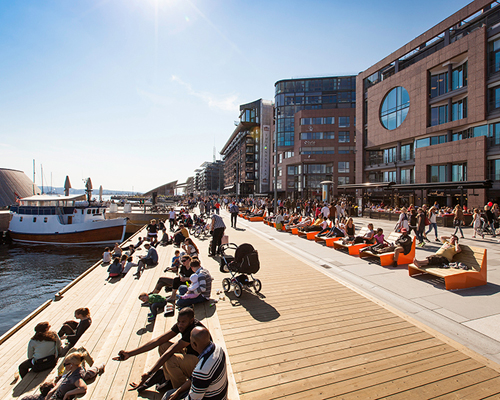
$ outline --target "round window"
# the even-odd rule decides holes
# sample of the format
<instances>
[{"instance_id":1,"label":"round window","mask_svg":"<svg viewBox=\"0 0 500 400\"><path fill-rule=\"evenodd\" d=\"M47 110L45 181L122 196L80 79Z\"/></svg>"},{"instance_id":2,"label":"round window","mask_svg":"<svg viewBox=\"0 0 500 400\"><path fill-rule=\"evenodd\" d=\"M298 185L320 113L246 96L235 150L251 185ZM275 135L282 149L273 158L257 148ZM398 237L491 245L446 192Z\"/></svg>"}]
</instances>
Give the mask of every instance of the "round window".
<instances>
[{"instance_id":1,"label":"round window","mask_svg":"<svg viewBox=\"0 0 500 400\"><path fill-rule=\"evenodd\" d=\"M387 93L382 103L380 114L381 121L384 127L389 130L393 130L400 126L406 118L409 108L410 102L409 95L406 89L402 87L395 87Z\"/></svg>"}]
</instances>

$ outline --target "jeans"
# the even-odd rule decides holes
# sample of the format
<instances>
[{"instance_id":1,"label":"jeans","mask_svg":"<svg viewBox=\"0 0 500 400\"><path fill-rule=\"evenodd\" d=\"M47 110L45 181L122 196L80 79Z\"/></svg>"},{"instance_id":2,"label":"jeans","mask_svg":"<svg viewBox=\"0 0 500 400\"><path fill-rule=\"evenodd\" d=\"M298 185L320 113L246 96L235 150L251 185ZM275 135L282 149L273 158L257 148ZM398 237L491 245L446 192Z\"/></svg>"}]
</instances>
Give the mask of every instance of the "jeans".
<instances>
[{"instance_id":1,"label":"jeans","mask_svg":"<svg viewBox=\"0 0 500 400\"><path fill-rule=\"evenodd\" d=\"M231 226L235 228L236 228L237 219L238 215L238 213L231 213Z\"/></svg>"},{"instance_id":2,"label":"jeans","mask_svg":"<svg viewBox=\"0 0 500 400\"><path fill-rule=\"evenodd\" d=\"M161 301L163 302L156 302L150 305L150 310L154 317L156 317L157 314L163 310L166 304L166 301Z\"/></svg>"},{"instance_id":3,"label":"jeans","mask_svg":"<svg viewBox=\"0 0 500 400\"><path fill-rule=\"evenodd\" d=\"M422 243L424 241L423 236L424 231L423 233L423 231L419 231L415 229L415 234L417 238L419 241L419 243Z\"/></svg>"},{"instance_id":4,"label":"jeans","mask_svg":"<svg viewBox=\"0 0 500 400\"><path fill-rule=\"evenodd\" d=\"M431 230L432 232L432 228L434 228L434 232L436 235L436 239L438 238L437 233L437 224L435 222L431 222L430 226L429 224L429 228L426 233L425 231L426 236Z\"/></svg>"},{"instance_id":5,"label":"jeans","mask_svg":"<svg viewBox=\"0 0 500 400\"><path fill-rule=\"evenodd\" d=\"M455 228L454 235L458 234L457 233L459 229L460 230L461 236L464 237L462 229L462 222L460 222L462 221L458 222L458 226L457 224Z\"/></svg>"},{"instance_id":6,"label":"jeans","mask_svg":"<svg viewBox=\"0 0 500 400\"><path fill-rule=\"evenodd\" d=\"M176 305L180 308L186 307L192 304L201 303L207 301L207 300L204 296L200 294L198 297L194 298L182 299L178 299ZM187 291L187 289L188 289L186 285L180 285L178 292L180 296L184 295Z\"/></svg>"},{"instance_id":7,"label":"jeans","mask_svg":"<svg viewBox=\"0 0 500 400\"><path fill-rule=\"evenodd\" d=\"M225 228L216 228L218 229L214 229L212 237L212 245L210 250L210 254L213 255L220 251L221 240L223 235L224 235Z\"/></svg>"}]
</instances>

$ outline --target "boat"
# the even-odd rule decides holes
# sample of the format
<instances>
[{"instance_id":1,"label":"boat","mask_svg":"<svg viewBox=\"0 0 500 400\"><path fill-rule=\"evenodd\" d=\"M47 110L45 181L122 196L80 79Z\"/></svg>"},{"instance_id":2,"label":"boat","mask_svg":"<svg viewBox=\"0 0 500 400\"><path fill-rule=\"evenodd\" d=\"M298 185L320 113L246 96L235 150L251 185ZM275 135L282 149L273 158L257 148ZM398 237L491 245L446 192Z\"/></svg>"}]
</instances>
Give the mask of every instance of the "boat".
<instances>
[{"instance_id":1,"label":"boat","mask_svg":"<svg viewBox=\"0 0 500 400\"><path fill-rule=\"evenodd\" d=\"M93 202L84 194L78 195L38 195L17 199L18 204L10 207L11 218L8 231L13 241L40 244L89 245L122 242L125 234L127 218L105 219L106 207L101 203Z\"/></svg>"}]
</instances>

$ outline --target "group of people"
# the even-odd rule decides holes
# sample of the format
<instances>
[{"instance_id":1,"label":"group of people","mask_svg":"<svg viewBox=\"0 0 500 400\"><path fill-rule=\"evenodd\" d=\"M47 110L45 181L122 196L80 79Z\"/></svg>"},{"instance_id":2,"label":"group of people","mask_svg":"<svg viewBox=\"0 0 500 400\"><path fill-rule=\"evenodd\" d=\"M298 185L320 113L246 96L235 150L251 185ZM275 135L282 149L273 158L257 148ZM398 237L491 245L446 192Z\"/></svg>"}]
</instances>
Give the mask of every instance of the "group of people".
<instances>
[{"instance_id":1,"label":"group of people","mask_svg":"<svg viewBox=\"0 0 500 400\"><path fill-rule=\"evenodd\" d=\"M92 323L90 312L89 308L78 308L74 313L75 320L66 321L57 333L51 330L50 322L40 322L34 327L35 335L29 340L27 353L28 358L18 366L19 374L22 379L31 371L40 372L54 368L57 364L59 358L64 356L63 366L65 370L63 375L42 384L40 388L41 395L24 396L23 400L36 399L59 400L73 398L69 396L86 393L86 384L98 375L104 373L104 365L88 368L84 370L81 366L83 361L88 355L78 351L72 351L78 341ZM62 346L65 339L66 344Z\"/></svg>"}]
</instances>

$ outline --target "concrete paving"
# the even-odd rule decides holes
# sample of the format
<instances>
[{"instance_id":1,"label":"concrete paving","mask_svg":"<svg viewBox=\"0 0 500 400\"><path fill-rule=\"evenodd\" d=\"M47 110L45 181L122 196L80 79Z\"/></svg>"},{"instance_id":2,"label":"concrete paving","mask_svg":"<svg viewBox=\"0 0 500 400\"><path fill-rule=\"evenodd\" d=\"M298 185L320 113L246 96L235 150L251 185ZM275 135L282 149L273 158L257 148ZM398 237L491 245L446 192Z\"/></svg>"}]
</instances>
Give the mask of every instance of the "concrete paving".
<instances>
[{"instance_id":1,"label":"concrete paving","mask_svg":"<svg viewBox=\"0 0 500 400\"><path fill-rule=\"evenodd\" d=\"M257 232L273 242L277 246L308 263L312 267L322 271L333 278L408 315L490 359L500 363L500 256L500 245L495 238L472 239L472 228L464 228L465 237L460 243L487 249L488 284L480 287L450 291L446 290L442 279L426 275L410 277L405 266L394 267L383 267L368 260L353 257L322 245L284 232L279 232L261 222L249 222L238 218L238 228L247 229ZM372 221L375 227L383 229L387 237L394 226L394 221L378 220L371 220L367 218L354 218L357 230ZM436 251L441 245L437 242L431 242L421 249L417 247L416 254L417 259L422 259ZM438 228L439 235L453 234L454 228ZM229 221L229 215L223 211L225 221ZM226 233L231 238L231 228L227 228ZM431 232L429 239L435 238Z\"/></svg>"}]
</instances>

